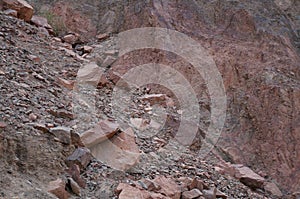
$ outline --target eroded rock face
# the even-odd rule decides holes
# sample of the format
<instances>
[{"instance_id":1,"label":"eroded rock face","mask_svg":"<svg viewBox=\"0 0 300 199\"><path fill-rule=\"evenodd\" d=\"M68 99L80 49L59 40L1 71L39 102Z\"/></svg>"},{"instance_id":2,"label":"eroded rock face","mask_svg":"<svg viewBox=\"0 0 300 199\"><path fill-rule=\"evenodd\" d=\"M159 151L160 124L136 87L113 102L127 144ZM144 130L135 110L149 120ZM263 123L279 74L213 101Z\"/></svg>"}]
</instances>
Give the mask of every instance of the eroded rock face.
<instances>
[{"instance_id":1,"label":"eroded rock face","mask_svg":"<svg viewBox=\"0 0 300 199\"><path fill-rule=\"evenodd\" d=\"M212 55L222 76L227 93L228 106L227 119L218 147L224 152L223 157L235 163L243 163L250 166L256 171L264 170L271 178L275 179L284 190L291 191L297 191L300 187L300 175L299 171L300 163L300 131L299 122L300 118L299 51L299 6L299 1L258 1L171 1L112 1L108 4L91 0L84 3L75 1L67 4L53 4L49 7L61 15L69 28L78 33L86 33L90 36L96 36L96 33L117 32L130 29L149 26L170 28L183 32L202 44ZM165 52L154 52L150 50L146 50L140 53L130 54L128 59L114 62L109 72L116 72L123 74L132 67L141 64L147 63L155 57L155 61L166 64L172 64L175 69L183 73L195 88L199 98L206 98L204 104L209 105L209 97L205 97L205 81L202 86L196 85L201 77L196 77L195 72L185 61ZM30 0L36 5L45 4L46 0L42 1ZM203 110L210 111L204 105ZM76 18L75 22L70 20Z\"/></svg>"}]
</instances>

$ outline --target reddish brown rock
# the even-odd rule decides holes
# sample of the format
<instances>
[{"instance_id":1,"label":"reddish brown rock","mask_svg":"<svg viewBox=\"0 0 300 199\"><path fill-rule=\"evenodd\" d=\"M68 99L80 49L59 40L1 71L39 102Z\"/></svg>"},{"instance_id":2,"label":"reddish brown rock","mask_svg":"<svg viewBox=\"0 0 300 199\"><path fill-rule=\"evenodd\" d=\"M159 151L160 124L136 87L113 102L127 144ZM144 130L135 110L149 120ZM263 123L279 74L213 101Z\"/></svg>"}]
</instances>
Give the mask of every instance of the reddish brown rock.
<instances>
[{"instance_id":1,"label":"reddish brown rock","mask_svg":"<svg viewBox=\"0 0 300 199\"><path fill-rule=\"evenodd\" d=\"M75 82L70 80L66 80L62 78L60 78L58 77L57 79L60 84L64 87L70 90L72 90L74 86L74 84Z\"/></svg>"},{"instance_id":2,"label":"reddish brown rock","mask_svg":"<svg viewBox=\"0 0 300 199\"><path fill-rule=\"evenodd\" d=\"M16 10L18 14L18 18L25 20L27 22L29 22L31 19L33 15L33 7L24 0L3 0L3 6L5 9L9 9Z\"/></svg>"},{"instance_id":3,"label":"reddish brown rock","mask_svg":"<svg viewBox=\"0 0 300 199\"><path fill-rule=\"evenodd\" d=\"M163 194L173 199L180 199L181 195L181 191L180 187L175 181L170 178L167 178L163 176L157 176L153 181L158 184L161 188L159 191L159 193Z\"/></svg>"},{"instance_id":4,"label":"reddish brown rock","mask_svg":"<svg viewBox=\"0 0 300 199\"><path fill-rule=\"evenodd\" d=\"M116 192L119 193L119 199L137 199L146 198L150 199L151 198L149 192L142 190L139 189L131 186L127 184L121 183L117 186Z\"/></svg>"},{"instance_id":5,"label":"reddish brown rock","mask_svg":"<svg viewBox=\"0 0 300 199\"><path fill-rule=\"evenodd\" d=\"M160 185L159 185L151 180L147 179L142 179L140 182L142 183L144 188L149 191L154 192L152 191L156 192L161 189Z\"/></svg>"},{"instance_id":6,"label":"reddish brown rock","mask_svg":"<svg viewBox=\"0 0 300 199\"><path fill-rule=\"evenodd\" d=\"M74 165L78 165L81 169L85 169L92 159L92 156L89 149L82 147L75 149L75 150L65 161L68 166L71 167Z\"/></svg>"},{"instance_id":7,"label":"reddish brown rock","mask_svg":"<svg viewBox=\"0 0 300 199\"><path fill-rule=\"evenodd\" d=\"M264 185L264 189L266 192L271 194L277 197L282 197L283 195L282 193L276 184L272 182L266 182Z\"/></svg>"},{"instance_id":8,"label":"reddish brown rock","mask_svg":"<svg viewBox=\"0 0 300 199\"><path fill-rule=\"evenodd\" d=\"M66 171L72 178L81 188L85 188L86 187L86 183L85 183L84 179L81 178L80 173L80 167L76 164L72 164Z\"/></svg>"},{"instance_id":9,"label":"reddish brown rock","mask_svg":"<svg viewBox=\"0 0 300 199\"><path fill-rule=\"evenodd\" d=\"M48 188L48 192L53 194L59 198L60 199L66 199L70 197L70 195L65 189L65 183L62 179L58 179L54 181L52 181L50 182Z\"/></svg>"},{"instance_id":10,"label":"reddish brown rock","mask_svg":"<svg viewBox=\"0 0 300 199\"><path fill-rule=\"evenodd\" d=\"M194 178L191 182L188 187L189 189L193 189L195 188L200 190L201 191L204 189L208 189L208 187L200 178L196 177L197 178Z\"/></svg>"},{"instance_id":11,"label":"reddish brown rock","mask_svg":"<svg viewBox=\"0 0 300 199\"><path fill-rule=\"evenodd\" d=\"M100 34L95 37L99 40L97 41L102 41L108 38L109 38L109 34L105 33L101 34Z\"/></svg>"},{"instance_id":12,"label":"reddish brown rock","mask_svg":"<svg viewBox=\"0 0 300 199\"><path fill-rule=\"evenodd\" d=\"M38 56L34 55L28 55L28 58L34 62L36 62L36 63L41 61L41 60Z\"/></svg>"},{"instance_id":13,"label":"reddish brown rock","mask_svg":"<svg viewBox=\"0 0 300 199\"><path fill-rule=\"evenodd\" d=\"M117 123L106 120L102 120L93 128L80 135L82 143L87 147L92 147L110 138L115 134L118 132L119 126Z\"/></svg>"},{"instance_id":14,"label":"reddish brown rock","mask_svg":"<svg viewBox=\"0 0 300 199\"><path fill-rule=\"evenodd\" d=\"M181 177L176 180L179 182L182 192L190 190L190 186L193 180L194 179L192 179L188 177Z\"/></svg>"},{"instance_id":15,"label":"reddish brown rock","mask_svg":"<svg viewBox=\"0 0 300 199\"><path fill-rule=\"evenodd\" d=\"M47 29L52 29L51 25L48 24L48 20L46 18L34 15L33 15L31 19L31 23L37 26L38 27L43 27Z\"/></svg>"},{"instance_id":16,"label":"reddish brown rock","mask_svg":"<svg viewBox=\"0 0 300 199\"><path fill-rule=\"evenodd\" d=\"M138 163L140 154L139 149L135 141L135 136L133 131L130 127L123 132L119 133L119 134L114 136L110 139L96 145L90 148L92 153L93 154L95 158L104 162L114 168L120 170L127 170Z\"/></svg>"},{"instance_id":17,"label":"reddish brown rock","mask_svg":"<svg viewBox=\"0 0 300 199\"><path fill-rule=\"evenodd\" d=\"M69 35L65 35L62 39L63 41L68 43L71 44L76 44L74 43L78 42L79 38L79 35L75 34L67 34Z\"/></svg>"},{"instance_id":18,"label":"reddish brown rock","mask_svg":"<svg viewBox=\"0 0 300 199\"><path fill-rule=\"evenodd\" d=\"M83 52L86 53L91 53L93 51L93 47L89 46L85 46L87 45L83 46Z\"/></svg>"},{"instance_id":19,"label":"reddish brown rock","mask_svg":"<svg viewBox=\"0 0 300 199\"><path fill-rule=\"evenodd\" d=\"M184 199L194 199L199 197L203 195L202 194L200 190L196 189L193 189L189 191L184 191L182 194L181 198Z\"/></svg>"},{"instance_id":20,"label":"reddish brown rock","mask_svg":"<svg viewBox=\"0 0 300 199\"><path fill-rule=\"evenodd\" d=\"M235 169L235 177L237 178L243 183L248 186L252 188L263 188L263 186L265 181L266 180L257 174L252 170L248 167L241 165L233 165Z\"/></svg>"},{"instance_id":21,"label":"reddish brown rock","mask_svg":"<svg viewBox=\"0 0 300 199\"><path fill-rule=\"evenodd\" d=\"M87 64L80 68L77 74L77 79L76 79L78 84L90 84L94 86L97 86L100 80L103 73L102 69L95 63L92 62L92 63Z\"/></svg>"}]
</instances>

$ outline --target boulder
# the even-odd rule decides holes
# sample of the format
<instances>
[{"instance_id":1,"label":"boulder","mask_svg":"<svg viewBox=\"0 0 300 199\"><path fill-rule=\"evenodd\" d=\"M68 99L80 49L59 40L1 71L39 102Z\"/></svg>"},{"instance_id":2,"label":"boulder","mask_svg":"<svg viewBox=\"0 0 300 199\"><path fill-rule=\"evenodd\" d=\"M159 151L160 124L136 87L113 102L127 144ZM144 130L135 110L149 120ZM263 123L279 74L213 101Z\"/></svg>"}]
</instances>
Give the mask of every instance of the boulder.
<instances>
[{"instance_id":1,"label":"boulder","mask_svg":"<svg viewBox=\"0 0 300 199\"><path fill-rule=\"evenodd\" d=\"M94 146L110 138L115 134L118 132L119 126L117 123L106 120L103 120L101 121L91 129L81 134L81 140L84 145L85 146L89 148Z\"/></svg>"},{"instance_id":2,"label":"boulder","mask_svg":"<svg viewBox=\"0 0 300 199\"><path fill-rule=\"evenodd\" d=\"M33 15L34 10L33 7L24 0L3 0L3 8L5 9L9 9L16 10L18 18L25 20L26 22L30 22L31 19Z\"/></svg>"},{"instance_id":3,"label":"boulder","mask_svg":"<svg viewBox=\"0 0 300 199\"><path fill-rule=\"evenodd\" d=\"M79 41L79 35L75 34L69 34L65 35L62 39L63 41L70 44L74 44Z\"/></svg>"},{"instance_id":4,"label":"boulder","mask_svg":"<svg viewBox=\"0 0 300 199\"><path fill-rule=\"evenodd\" d=\"M95 37L99 40L97 41L102 41L108 38L109 38L109 34L105 33L101 34L100 34Z\"/></svg>"},{"instance_id":5,"label":"boulder","mask_svg":"<svg viewBox=\"0 0 300 199\"><path fill-rule=\"evenodd\" d=\"M259 188L263 189L263 184L264 186L265 179L257 174L252 170L248 167L242 165L236 164L231 165L235 168L235 177L241 181L242 183L251 188L256 189L254 188Z\"/></svg>"},{"instance_id":6,"label":"boulder","mask_svg":"<svg viewBox=\"0 0 300 199\"><path fill-rule=\"evenodd\" d=\"M119 199L137 199L146 198L150 198L150 194L147 191L141 190L137 188L131 186L127 184L121 183L117 186L116 192L119 193Z\"/></svg>"},{"instance_id":7,"label":"boulder","mask_svg":"<svg viewBox=\"0 0 300 199\"><path fill-rule=\"evenodd\" d=\"M80 173L80 167L76 164L74 164L70 166L66 171L72 178L80 187L85 188L86 184L86 182L81 178Z\"/></svg>"},{"instance_id":8,"label":"boulder","mask_svg":"<svg viewBox=\"0 0 300 199\"><path fill-rule=\"evenodd\" d=\"M264 189L266 192L278 197L282 197L283 195L282 193L276 184L272 182L266 182L264 185Z\"/></svg>"},{"instance_id":9,"label":"boulder","mask_svg":"<svg viewBox=\"0 0 300 199\"><path fill-rule=\"evenodd\" d=\"M47 29L52 29L51 25L49 25L47 20L46 18L34 15L33 15L31 19L31 23L37 26L38 27L43 27Z\"/></svg>"},{"instance_id":10,"label":"boulder","mask_svg":"<svg viewBox=\"0 0 300 199\"><path fill-rule=\"evenodd\" d=\"M94 157L103 162L118 170L127 170L138 163L140 154L139 149L135 141L134 131L130 128L129 128L122 132L108 140L107 140L92 147L90 147L91 151L94 156Z\"/></svg>"},{"instance_id":11,"label":"boulder","mask_svg":"<svg viewBox=\"0 0 300 199\"><path fill-rule=\"evenodd\" d=\"M207 199L216 199L216 197L217 189L214 187L212 187L208 190L206 190L206 189L202 191L203 195L204 198Z\"/></svg>"},{"instance_id":12,"label":"boulder","mask_svg":"<svg viewBox=\"0 0 300 199\"><path fill-rule=\"evenodd\" d=\"M65 161L68 166L71 167L76 164L77 165L82 169L85 169L92 159L92 156L89 149L82 147L81 148L77 148Z\"/></svg>"},{"instance_id":13,"label":"boulder","mask_svg":"<svg viewBox=\"0 0 300 199\"><path fill-rule=\"evenodd\" d=\"M157 176L153 181L158 184L161 188L158 192L169 197L173 199L180 199L181 195L181 191L180 187L173 179L164 177L165 176Z\"/></svg>"},{"instance_id":14,"label":"boulder","mask_svg":"<svg viewBox=\"0 0 300 199\"><path fill-rule=\"evenodd\" d=\"M182 193L182 197L180 198L185 199L191 199L200 198L198 197L202 196L202 192L200 190L196 189L193 189L189 191L185 191Z\"/></svg>"},{"instance_id":15,"label":"boulder","mask_svg":"<svg viewBox=\"0 0 300 199\"><path fill-rule=\"evenodd\" d=\"M100 80L103 73L102 69L95 63L92 62L92 63L87 64L80 68L77 74L77 83L80 84L89 84L95 86L97 86Z\"/></svg>"},{"instance_id":16,"label":"boulder","mask_svg":"<svg viewBox=\"0 0 300 199\"><path fill-rule=\"evenodd\" d=\"M64 144L70 144L71 142L71 133L72 129L67 127L61 126L57 127L55 127L50 129L50 133L54 135L56 140Z\"/></svg>"},{"instance_id":17,"label":"boulder","mask_svg":"<svg viewBox=\"0 0 300 199\"><path fill-rule=\"evenodd\" d=\"M52 181L50 182L48 186L48 192L54 194L56 196L60 199L66 199L70 197L70 195L65 189L65 182L61 179L56 179L58 180Z\"/></svg>"}]
</instances>

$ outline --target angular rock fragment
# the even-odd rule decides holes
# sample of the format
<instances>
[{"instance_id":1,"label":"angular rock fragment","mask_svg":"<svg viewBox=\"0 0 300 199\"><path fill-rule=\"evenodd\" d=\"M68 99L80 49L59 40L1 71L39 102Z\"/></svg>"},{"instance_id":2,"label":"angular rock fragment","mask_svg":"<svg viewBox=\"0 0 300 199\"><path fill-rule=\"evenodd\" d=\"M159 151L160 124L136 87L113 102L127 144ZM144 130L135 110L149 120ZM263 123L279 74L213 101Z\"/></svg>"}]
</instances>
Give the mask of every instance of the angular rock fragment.
<instances>
[{"instance_id":1,"label":"angular rock fragment","mask_svg":"<svg viewBox=\"0 0 300 199\"><path fill-rule=\"evenodd\" d=\"M50 182L48 186L48 192L54 194L56 196L60 199L66 199L70 197L70 195L65 189L65 182L61 179L56 179L58 180L52 181Z\"/></svg>"},{"instance_id":2,"label":"angular rock fragment","mask_svg":"<svg viewBox=\"0 0 300 199\"><path fill-rule=\"evenodd\" d=\"M72 178L81 188L85 188L86 186L86 181L85 183L84 179L81 178L80 173L80 167L76 164L72 164L66 171Z\"/></svg>"},{"instance_id":3,"label":"angular rock fragment","mask_svg":"<svg viewBox=\"0 0 300 199\"><path fill-rule=\"evenodd\" d=\"M34 10L33 7L24 0L3 0L3 8L5 9L9 9L16 10L18 18L25 20L27 22L29 22L31 19L33 15Z\"/></svg>"},{"instance_id":4,"label":"angular rock fragment","mask_svg":"<svg viewBox=\"0 0 300 199\"><path fill-rule=\"evenodd\" d=\"M67 166L72 167L74 166L72 165L78 165L81 169L85 169L92 159L92 156L89 149L82 147L80 148L75 149L75 151L68 157L67 158L65 162L66 162Z\"/></svg>"},{"instance_id":5,"label":"angular rock fragment","mask_svg":"<svg viewBox=\"0 0 300 199\"><path fill-rule=\"evenodd\" d=\"M104 162L114 168L120 170L127 170L136 164L139 160L139 149L135 141L134 131L130 128L124 131L126 132L122 132L117 135L116 135L110 139L98 144L91 147L91 151L95 158Z\"/></svg>"},{"instance_id":6,"label":"angular rock fragment","mask_svg":"<svg viewBox=\"0 0 300 199\"><path fill-rule=\"evenodd\" d=\"M181 191L180 188L177 183L170 178L167 178L163 176L157 176L153 181L158 184L161 188L158 192L169 197L173 199L180 199L181 195Z\"/></svg>"},{"instance_id":7,"label":"angular rock fragment","mask_svg":"<svg viewBox=\"0 0 300 199\"><path fill-rule=\"evenodd\" d=\"M71 178L68 178L68 185L73 193L77 195L78 196L82 195L81 194L81 191L80 186L77 184L78 183Z\"/></svg>"},{"instance_id":8,"label":"angular rock fragment","mask_svg":"<svg viewBox=\"0 0 300 199\"><path fill-rule=\"evenodd\" d=\"M182 195L181 199L195 199L203 195L200 190L197 189L193 189L189 191L184 191L182 194Z\"/></svg>"},{"instance_id":9,"label":"angular rock fragment","mask_svg":"<svg viewBox=\"0 0 300 199\"><path fill-rule=\"evenodd\" d=\"M283 195L282 193L276 184L272 182L266 182L264 185L264 189L266 192L278 197L282 197Z\"/></svg>"},{"instance_id":10,"label":"angular rock fragment","mask_svg":"<svg viewBox=\"0 0 300 199\"><path fill-rule=\"evenodd\" d=\"M265 179L257 174L252 170L248 167L242 165L238 165L237 164L233 165L235 169L235 177L239 179L242 183L250 187L251 188L259 188L263 189L263 184L264 186Z\"/></svg>"},{"instance_id":11,"label":"angular rock fragment","mask_svg":"<svg viewBox=\"0 0 300 199\"><path fill-rule=\"evenodd\" d=\"M50 129L50 133L54 135L57 140L58 141L64 144L70 144L71 142L71 133L72 129L67 127L61 126L57 127L55 127Z\"/></svg>"},{"instance_id":12,"label":"angular rock fragment","mask_svg":"<svg viewBox=\"0 0 300 199\"><path fill-rule=\"evenodd\" d=\"M83 144L87 147L92 147L110 138L115 134L117 133L119 129L119 125L117 123L106 120L103 120L101 121L91 129L83 133L80 137Z\"/></svg>"}]
</instances>

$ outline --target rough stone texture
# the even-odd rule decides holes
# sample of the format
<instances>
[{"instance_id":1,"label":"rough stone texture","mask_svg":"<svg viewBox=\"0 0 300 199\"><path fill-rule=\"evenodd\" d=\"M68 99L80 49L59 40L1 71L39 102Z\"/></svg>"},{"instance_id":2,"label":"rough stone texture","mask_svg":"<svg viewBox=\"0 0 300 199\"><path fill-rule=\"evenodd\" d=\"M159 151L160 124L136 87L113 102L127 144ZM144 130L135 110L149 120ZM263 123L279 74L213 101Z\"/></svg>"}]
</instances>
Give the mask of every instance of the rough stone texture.
<instances>
[{"instance_id":1,"label":"rough stone texture","mask_svg":"<svg viewBox=\"0 0 300 199\"><path fill-rule=\"evenodd\" d=\"M66 164L70 167L71 167L76 164L82 169L85 169L90 162L92 158L92 156L89 149L80 147L80 148L75 149L75 150L66 160Z\"/></svg>"},{"instance_id":2,"label":"rough stone texture","mask_svg":"<svg viewBox=\"0 0 300 199\"><path fill-rule=\"evenodd\" d=\"M47 29L52 29L52 28L48 23L47 19L46 18L34 15L33 15L31 19L31 23L32 23L37 26L39 27L43 27Z\"/></svg>"},{"instance_id":3,"label":"rough stone texture","mask_svg":"<svg viewBox=\"0 0 300 199\"><path fill-rule=\"evenodd\" d=\"M180 187L176 183L176 182L169 178L167 178L163 176L157 176L153 181L158 184L161 188L159 191L159 193L161 193L173 199L180 199L181 195Z\"/></svg>"},{"instance_id":4,"label":"rough stone texture","mask_svg":"<svg viewBox=\"0 0 300 199\"><path fill-rule=\"evenodd\" d=\"M119 126L117 123L108 121L109 120L102 120L93 128L80 135L82 143L87 147L92 147L110 138L115 134L117 133Z\"/></svg>"},{"instance_id":5,"label":"rough stone texture","mask_svg":"<svg viewBox=\"0 0 300 199\"><path fill-rule=\"evenodd\" d=\"M264 190L269 193L270 193L274 196L278 197L282 197L283 195L282 193L276 184L272 182L266 182L264 185Z\"/></svg>"},{"instance_id":6,"label":"rough stone texture","mask_svg":"<svg viewBox=\"0 0 300 199\"><path fill-rule=\"evenodd\" d=\"M261 188L262 190L265 180L265 179L257 174L252 170L248 167L241 165L233 165L235 169L235 177L238 178L241 182L250 187L255 189L256 188Z\"/></svg>"},{"instance_id":7,"label":"rough stone texture","mask_svg":"<svg viewBox=\"0 0 300 199\"><path fill-rule=\"evenodd\" d=\"M70 195L65 189L65 183L62 179L58 179L54 181L52 181L50 182L48 188L48 192L53 194L59 198L60 199L66 199L70 197Z\"/></svg>"},{"instance_id":8,"label":"rough stone texture","mask_svg":"<svg viewBox=\"0 0 300 199\"><path fill-rule=\"evenodd\" d=\"M67 127L59 126L60 127L55 127L50 129L50 133L52 133L58 141L64 144L70 144L71 142L71 133L72 129Z\"/></svg>"},{"instance_id":9,"label":"rough stone texture","mask_svg":"<svg viewBox=\"0 0 300 199\"><path fill-rule=\"evenodd\" d=\"M90 147L92 153L97 159L102 161L114 168L120 170L127 170L138 163L140 154L139 151L138 147L135 141L135 136L133 131L130 127L124 131L114 136L110 139Z\"/></svg>"},{"instance_id":10,"label":"rough stone texture","mask_svg":"<svg viewBox=\"0 0 300 199\"><path fill-rule=\"evenodd\" d=\"M16 10L18 14L18 18L25 20L27 22L29 22L31 19L33 15L34 9L33 11L33 7L24 0L3 0L3 8Z\"/></svg>"},{"instance_id":11,"label":"rough stone texture","mask_svg":"<svg viewBox=\"0 0 300 199\"><path fill-rule=\"evenodd\" d=\"M202 196L201 190L200 192L198 189L191 189L193 190L183 192L181 198L184 199L194 199L199 197Z\"/></svg>"}]
</instances>

